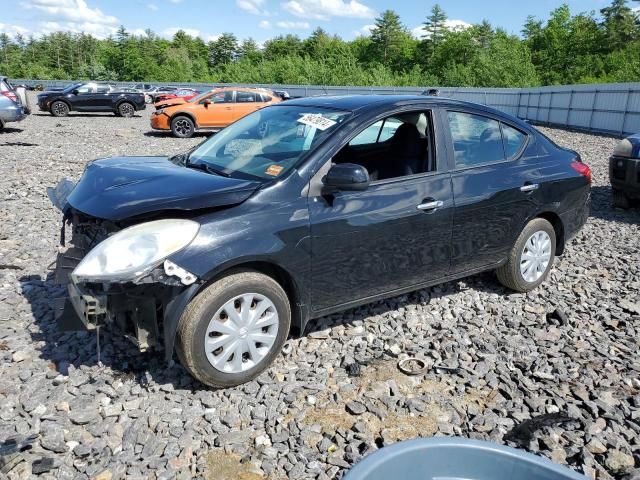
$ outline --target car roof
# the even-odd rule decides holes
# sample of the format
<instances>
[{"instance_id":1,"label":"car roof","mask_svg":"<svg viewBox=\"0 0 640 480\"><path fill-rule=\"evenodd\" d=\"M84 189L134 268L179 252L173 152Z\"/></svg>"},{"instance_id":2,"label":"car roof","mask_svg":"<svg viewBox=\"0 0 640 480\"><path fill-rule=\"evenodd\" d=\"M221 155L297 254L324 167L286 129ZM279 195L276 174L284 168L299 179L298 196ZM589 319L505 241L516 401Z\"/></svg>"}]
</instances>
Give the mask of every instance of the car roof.
<instances>
[{"instance_id":1,"label":"car roof","mask_svg":"<svg viewBox=\"0 0 640 480\"><path fill-rule=\"evenodd\" d=\"M356 94L340 96L318 96L287 100L286 106L297 106L327 108L345 111L350 111L359 114L405 106L419 106L424 105L425 108L443 107L452 108L468 108L505 118L523 127L530 129L529 125L514 116L486 105L443 97L423 95L397 95L369 94L361 95Z\"/></svg>"},{"instance_id":2,"label":"car roof","mask_svg":"<svg viewBox=\"0 0 640 480\"><path fill-rule=\"evenodd\" d=\"M370 109L378 109L385 106L390 107L417 104L415 105L436 106L441 105L466 107L471 107L489 112L498 112L494 109L480 104L452 99L444 97L440 97L421 95L378 95L372 94L356 95L332 96L318 96L295 99L287 101L287 105L323 107L352 111L362 111Z\"/></svg>"}]
</instances>

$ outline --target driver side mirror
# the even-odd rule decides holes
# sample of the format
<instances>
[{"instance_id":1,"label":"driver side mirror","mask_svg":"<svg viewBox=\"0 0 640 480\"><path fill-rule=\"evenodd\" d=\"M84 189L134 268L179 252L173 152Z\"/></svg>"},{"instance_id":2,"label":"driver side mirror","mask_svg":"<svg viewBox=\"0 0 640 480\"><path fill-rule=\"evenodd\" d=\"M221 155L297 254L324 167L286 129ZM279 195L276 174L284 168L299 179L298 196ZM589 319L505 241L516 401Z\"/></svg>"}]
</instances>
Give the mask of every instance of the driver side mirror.
<instances>
[{"instance_id":1,"label":"driver side mirror","mask_svg":"<svg viewBox=\"0 0 640 480\"><path fill-rule=\"evenodd\" d=\"M370 181L369 174L365 167L356 164L347 163L343 164L334 164L323 179L324 186L323 191L329 193L336 191L363 191L368 188Z\"/></svg>"},{"instance_id":2,"label":"driver side mirror","mask_svg":"<svg viewBox=\"0 0 640 480\"><path fill-rule=\"evenodd\" d=\"M208 108L211 103L212 103L210 99L205 99L203 102L204 107L207 108Z\"/></svg>"},{"instance_id":3,"label":"driver side mirror","mask_svg":"<svg viewBox=\"0 0 640 480\"><path fill-rule=\"evenodd\" d=\"M79 94L79 90L78 89L74 89L73 91L72 89L72 92L74 95L78 95Z\"/></svg>"}]
</instances>

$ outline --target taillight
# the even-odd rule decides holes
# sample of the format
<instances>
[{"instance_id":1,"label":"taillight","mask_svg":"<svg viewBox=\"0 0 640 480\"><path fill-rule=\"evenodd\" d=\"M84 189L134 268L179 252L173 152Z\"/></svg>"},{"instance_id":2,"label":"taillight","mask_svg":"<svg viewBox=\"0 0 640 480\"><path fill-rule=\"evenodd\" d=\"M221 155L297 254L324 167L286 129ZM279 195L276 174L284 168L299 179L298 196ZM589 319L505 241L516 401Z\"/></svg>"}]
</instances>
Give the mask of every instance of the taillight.
<instances>
[{"instance_id":1,"label":"taillight","mask_svg":"<svg viewBox=\"0 0 640 480\"><path fill-rule=\"evenodd\" d=\"M586 164L580 161L572 161L570 165L576 171L585 177L590 185L592 182L592 172L590 167Z\"/></svg>"},{"instance_id":2,"label":"taillight","mask_svg":"<svg viewBox=\"0 0 640 480\"><path fill-rule=\"evenodd\" d=\"M8 98L15 102L19 101L17 96L14 92L10 91L3 91L1 92L0 93L3 95Z\"/></svg>"}]
</instances>

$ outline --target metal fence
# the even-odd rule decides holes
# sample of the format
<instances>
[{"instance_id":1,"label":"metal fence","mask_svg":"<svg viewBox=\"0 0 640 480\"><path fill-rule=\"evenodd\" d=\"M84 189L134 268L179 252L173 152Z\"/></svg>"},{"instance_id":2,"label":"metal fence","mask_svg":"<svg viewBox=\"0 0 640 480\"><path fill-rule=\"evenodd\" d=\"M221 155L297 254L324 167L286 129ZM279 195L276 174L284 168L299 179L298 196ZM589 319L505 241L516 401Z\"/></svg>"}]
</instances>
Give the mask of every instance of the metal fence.
<instances>
[{"instance_id":1,"label":"metal fence","mask_svg":"<svg viewBox=\"0 0 640 480\"><path fill-rule=\"evenodd\" d=\"M640 131L640 83L615 84L572 85L529 88L439 88L442 96L488 105L534 123L583 130L589 132L611 134L619 136ZM260 87L279 90L286 90L293 97L302 97L322 95L376 94L419 94L429 87L360 87L338 86L275 85L261 84L248 85L232 84L217 84L214 86L239 86ZM14 83L32 86L40 84L46 88L66 86L70 81L50 80L30 80L16 79ZM186 87L204 90L212 88L214 84L196 83L169 83L170 86ZM115 85L128 86L133 82L108 82Z\"/></svg>"}]
</instances>

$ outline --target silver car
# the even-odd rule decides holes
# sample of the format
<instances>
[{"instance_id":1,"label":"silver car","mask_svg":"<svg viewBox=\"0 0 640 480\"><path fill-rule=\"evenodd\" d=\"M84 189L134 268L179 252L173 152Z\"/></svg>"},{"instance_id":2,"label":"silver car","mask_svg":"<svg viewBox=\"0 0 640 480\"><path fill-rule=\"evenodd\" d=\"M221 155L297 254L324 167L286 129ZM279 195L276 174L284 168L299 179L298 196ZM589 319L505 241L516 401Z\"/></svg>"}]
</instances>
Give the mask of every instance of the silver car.
<instances>
[{"instance_id":1,"label":"silver car","mask_svg":"<svg viewBox=\"0 0 640 480\"><path fill-rule=\"evenodd\" d=\"M5 77L0 77L0 130L3 130L7 122L17 122L23 120L26 116L25 110L19 97L11 86L10 86Z\"/></svg>"}]
</instances>

